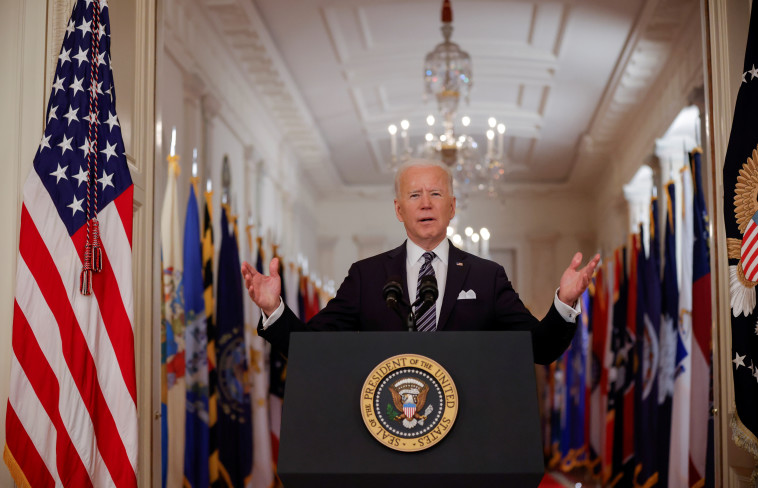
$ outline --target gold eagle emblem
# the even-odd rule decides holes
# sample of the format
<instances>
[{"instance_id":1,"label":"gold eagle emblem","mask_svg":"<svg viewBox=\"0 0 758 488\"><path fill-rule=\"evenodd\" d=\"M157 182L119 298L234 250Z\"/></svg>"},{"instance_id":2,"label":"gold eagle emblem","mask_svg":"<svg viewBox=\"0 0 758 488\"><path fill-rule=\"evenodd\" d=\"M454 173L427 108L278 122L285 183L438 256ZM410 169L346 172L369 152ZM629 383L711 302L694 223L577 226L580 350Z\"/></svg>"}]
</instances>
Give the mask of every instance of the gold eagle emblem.
<instances>
[{"instance_id":1,"label":"gold eagle emblem","mask_svg":"<svg viewBox=\"0 0 758 488\"><path fill-rule=\"evenodd\" d=\"M426 398L429 390L429 386L425 384L419 389L412 388L403 388L411 381L414 383L421 383L416 380L403 380L389 387L395 408L401 413L392 420L400 421L406 419L410 420L415 419L424 421L427 417L419 413L426 404Z\"/></svg>"},{"instance_id":2,"label":"gold eagle emblem","mask_svg":"<svg viewBox=\"0 0 758 488\"><path fill-rule=\"evenodd\" d=\"M751 255L750 248L755 246L753 239L746 239L745 234L752 222L758 221L758 150L753 149L752 153L740 170L735 187L734 204L734 212L739 231L743 235L743 239L727 238L727 250L729 259L739 259L738 265L729 266L730 282L730 303L732 312L735 317L741 314L747 316L754 310L756 303L756 294L755 287L758 281L754 281L755 273L742 259Z\"/></svg>"}]
</instances>

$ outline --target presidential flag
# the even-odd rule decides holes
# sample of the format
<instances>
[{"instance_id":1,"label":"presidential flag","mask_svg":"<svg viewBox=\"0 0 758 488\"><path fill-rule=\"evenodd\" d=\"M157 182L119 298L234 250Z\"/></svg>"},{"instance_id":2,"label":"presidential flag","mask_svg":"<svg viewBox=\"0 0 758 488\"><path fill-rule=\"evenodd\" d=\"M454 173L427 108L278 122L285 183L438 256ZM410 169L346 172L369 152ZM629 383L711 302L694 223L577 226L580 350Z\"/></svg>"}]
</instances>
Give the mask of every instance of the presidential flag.
<instances>
[{"instance_id":1,"label":"presidential flag","mask_svg":"<svg viewBox=\"0 0 758 488\"><path fill-rule=\"evenodd\" d=\"M236 487L245 486L251 478L253 453L252 448L251 406L244 334L243 288L240 270L240 263L236 235L229 221L229 206L224 204L221 216L221 247L219 252L217 302L217 329L216 352L219 395L216 430L217 435L219 482L221 486Z\"/></svg>"},{"instance_id":2,"label":"presidential flag","mask_svg":"<svg viewBox=\"0 0 758 488\"><path fill-rule=\"evenodd\" d=\"M732 127L723 170L725 226L729 264L733 376L736 411L732 421L733 437L736 443L758 458L758 347L758 329L756 325L756 286L758 279L755 274L758 242L758 203L754 196L758 186L758 135L755 130L754 114L758 111L758 76L752 67L758 63L758 9L753 2L741 83L735 107Z\"/></svg>"},{"instance_id":3,"label":"presidential flag","mask_svg":"<svg viewBox=\"0 0 758 488\"><path fill-rule=\"evenodd\" d=\"M23 191L13 321L10 384L6 415L4 459L17 486L137 487L137 407L133 327L132 238L133 188L116 110L110 55L109 9L105 1L77 1L66 28L46 112L46 127Z\"/></svg>"},{"instance_id":4,"label":"presidential flag","mask_svg":"<svg viewBox=\"0 0 758 488\"><path fill-rule=\"evenodd\" d=\"M183 285L186 325L185 334L186 426L184 462L185 486L206 488L209 484L209 412L208 408L209 396L208 361L207 349L208 343L204 293L198 207L195 192L195 184L191 184L186 213L184 234Z\"/></svg>"}]
</instances>

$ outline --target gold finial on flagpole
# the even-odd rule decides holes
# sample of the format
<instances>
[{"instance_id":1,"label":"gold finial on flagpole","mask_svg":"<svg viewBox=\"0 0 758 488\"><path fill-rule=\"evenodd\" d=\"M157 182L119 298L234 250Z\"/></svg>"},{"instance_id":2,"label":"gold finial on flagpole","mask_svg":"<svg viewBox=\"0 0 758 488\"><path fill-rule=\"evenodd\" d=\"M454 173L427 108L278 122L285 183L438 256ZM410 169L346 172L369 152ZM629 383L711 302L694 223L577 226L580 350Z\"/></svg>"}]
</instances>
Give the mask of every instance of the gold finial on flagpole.
<instances>
[{"instance_id":1,"label":"gold finial on flagpole","mask_svg":"<svg viewBox=\"0 0 758 488\"><path fill-rule=\"evenodd\" d=\"M198 172L197 151L196 146L193 150L192 174L190 182L193 186L196 194L198 193L198 189L199 181Z\"/></svg>"},{"instance_id":2,"label":"gold finial on flagpole","mask_svg":"<svg viewBox=\"0 0 758 488\"><path fill-rule=\"evenodd\" d=\"M209 177L206 181L205 201L208 209L208 212L212 219L213 214L212 207L212 199L213 195L211 179Z\"/></svg>"},{"instance_id":3,"label":"gold finial on flagpole","mask_svg":"<svg viewBox=\"0 0 758 488\"><path fill-rule=\"evenodd\" d=\"M261 256L262 261L263 260L265 259L265 255L263 247L263 239L260 235L256 237L256 243L258 251Z\"/></svg>"},{"instance_id":4,"label":"gold finial on flagpole","mask_svg":"<svg viewBox=\"0 0 758 488\"><path fill-rule=\"evenodd\" d=\"M180 171L179 161L180 159L178 155L176 155L176 127L172 127L172 132L170 149L170 153L167 159L169 166L169 170L172 175L176 177L180 175L181 169Z\"/></svg>"}]
</instances>

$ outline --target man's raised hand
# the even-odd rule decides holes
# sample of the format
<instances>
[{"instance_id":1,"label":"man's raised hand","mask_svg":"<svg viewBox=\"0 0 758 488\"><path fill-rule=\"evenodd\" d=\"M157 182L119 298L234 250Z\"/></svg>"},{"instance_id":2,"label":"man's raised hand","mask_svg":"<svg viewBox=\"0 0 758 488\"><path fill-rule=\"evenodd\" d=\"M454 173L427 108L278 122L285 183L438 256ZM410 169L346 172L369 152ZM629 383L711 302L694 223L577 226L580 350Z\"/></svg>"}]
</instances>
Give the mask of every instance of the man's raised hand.
<instances>
[{"instance_id":1,"label":"man's raised hand","mask_svg":"<svg viewBox=\"0 0 758 488\"><path fill-rule=\"evenodd\" d=\"M561 278L559 287L558 296L559 300L568 305L573 307L579 298L589 285L591 278L600 259L600 254L596 254L592 260L583 268L579 270L582 260L582 254L578 251L574 256L569 266L564 272Z\"/></svg>"},{"instance_id":2,"label":"man's raised hand","mask_svg":"<svg viewBox=\"0 0 758 488\"><path fill-rule=\"evenodd\" d=\"M278 308L280 303L281 289L281 279L279 275L279 258L273 258L270 263L269 268L270 275L266 276L257 272L253 266L246 262L242 264L241 271L245 282L245 286L251 299L255 302L268 317Z\"/></svg>"}]
</instances>

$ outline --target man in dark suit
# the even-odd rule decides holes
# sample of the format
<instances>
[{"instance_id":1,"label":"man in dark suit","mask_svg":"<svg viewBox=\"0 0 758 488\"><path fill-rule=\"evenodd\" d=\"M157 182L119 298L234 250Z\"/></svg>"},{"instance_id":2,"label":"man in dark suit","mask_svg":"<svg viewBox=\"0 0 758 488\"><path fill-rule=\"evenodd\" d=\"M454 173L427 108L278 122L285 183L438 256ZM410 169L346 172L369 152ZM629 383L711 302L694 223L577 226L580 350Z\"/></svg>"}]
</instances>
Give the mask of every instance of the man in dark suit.
<instances>
[{"instance_id":1,"label":"man in dark suit","mask_svg":"<svg viewBox=\"0 0 758 488\"><path fill-rule=\"evenodd\" d=\"M243 263L242 272L250 296L264 313L259 330L260 335L283 351L287 352L290 332L313 330L365 330L369 331L406 330L406 325L385 303L382 290L387 281L396 280L409 286L403 290L405 301L413 302L424 277L431 275L436 277L440 294L434 306L417 311L418 331L451 330L531 330L535 363L546 364L557 359L570 343L576 328L576 317L581 311L573 308L586 288L599 259L597 254L584 268L579 269L583 257L578 252L563 275L551 309L540 322L525 307L509 281L502 266L457 249L446 237L447 226L455 214L455 199L452 189L452 175L447 167L434 161L413 160L398 169L395 180L395 208L397 217L405 226L408 240L397 248L353 264L334 298L305 325L280 299L281 285L276 258L271 261L269 277L258 273L247 263Z\"/></svg>"}]
</instances>

